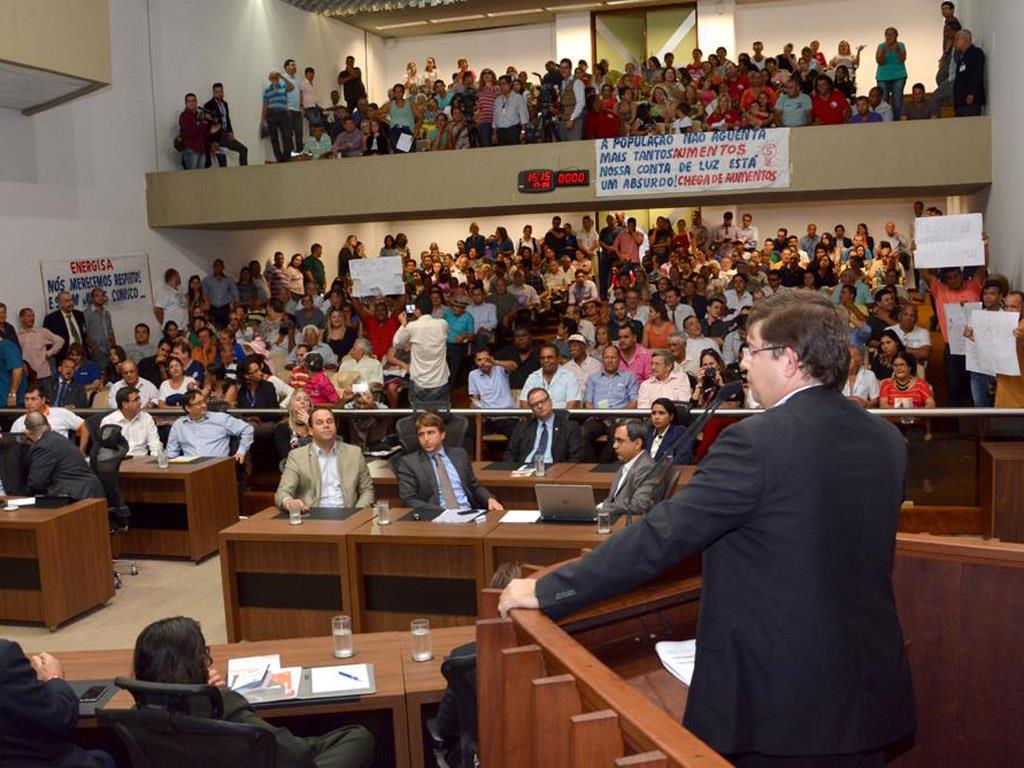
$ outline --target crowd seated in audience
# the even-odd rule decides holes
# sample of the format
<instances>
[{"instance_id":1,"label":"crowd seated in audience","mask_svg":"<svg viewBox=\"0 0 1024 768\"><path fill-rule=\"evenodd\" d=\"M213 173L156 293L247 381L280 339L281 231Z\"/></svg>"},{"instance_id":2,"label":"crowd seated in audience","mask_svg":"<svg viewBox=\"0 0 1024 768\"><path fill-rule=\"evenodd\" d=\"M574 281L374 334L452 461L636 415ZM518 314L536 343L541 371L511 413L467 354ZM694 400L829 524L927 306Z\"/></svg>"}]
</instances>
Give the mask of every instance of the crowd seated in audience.
<instances>
[{"instance_id":1,"label":"crowd seated in audience","mask_svg":"<svg viewBox=\"0 0 1024 768\"><path fill-rule=\"evenodd\" d=\"M978 115L986 103L984 84L985 56L955 17L953 3L942 3L943 45L935 92L928 97L924 83L913 84L910 102L905 106L908 50L894 27L886 28L874 48L874 78L863 77L862 44L854 51L844 39L828 61L815 39L799 50L790 42L776 56L766 56L760 40L733 59L723 46L707 56L696 48L688 65L677 66L672 51L640 61L627 61L622 72L611 68L608 61L547 61L544 74L508 66L503 74L486 67L477 73L463 57L449 78L440 73L429 56L422 75L411 61L405 81L392 84L381 104L369 101L361 70L350 55L327 102L322 97L313 67L306 67L301 78L294 58L269 74L263 84L261 136L270 140L274 161L313 160L423 151L435 151L527 143L713 131L933 119L947 103L957 116ZM238 152L239 164L246 165L248 150L234 136L223 84L213 83L212 98L200 108L195 93L186 94L176 142L184 169L226 166L228 150Z\"/></svg>"}]
</instances>

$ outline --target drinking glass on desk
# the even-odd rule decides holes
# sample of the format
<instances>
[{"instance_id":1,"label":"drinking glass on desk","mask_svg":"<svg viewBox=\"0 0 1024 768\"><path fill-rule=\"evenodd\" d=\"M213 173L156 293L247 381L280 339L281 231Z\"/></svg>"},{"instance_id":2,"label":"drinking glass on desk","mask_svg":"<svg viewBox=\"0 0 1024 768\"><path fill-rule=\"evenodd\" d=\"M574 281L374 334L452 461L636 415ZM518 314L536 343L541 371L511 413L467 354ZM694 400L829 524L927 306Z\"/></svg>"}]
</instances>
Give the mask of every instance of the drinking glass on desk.
<instances>
[{"instance_id":1,"label":"drinking glass on desk","mask_svg":"<svg viewBox=\"0 0 1024 768\"><path fill-rule=\"evenodd\" d=\"M433 657L431 646L430 627L429 620L425 619L416 619L411 622L411 630L412 648L411 657L413 661L420 662L430 661Z\"/></svg>"},{"instance_id":2,"label":"drinking glass on desk","mask_svg":"<svg viewBox=\"0 0 1024 768\"><path fill-rule=\"evenodd\" d=\"M387 525L391 524L389 502L386 500L381 500L374 503L373 508L377 518L377 523L380 525Z\"/></svg>"},{"instance_id":3,"label":"drinking glass on desk","mask_svg":"<svg viewBox=\"0 0 1024 768\"><path fill-rule=\"evenodd\" d=\"M611 533L611 517L610 512L604 509L602 504L598 504L596 509L597 523L597 533L604 535Z\"/></svg>"},{"instance_id":4,"label":"drinking glass on desk","mask_svg":"<svg viewBox=\"0 0 1024 768\"><path fill-rule=\"evenodd\" d=\"M348 658L354 655L354 646L351 619L348 615L339 615L332 618L333 655L337 658Z\"/></svg>"},{"instance_id":5,"label":"drinking glass on desk","mask_svg":"<svg viewBox=\"0 0 1024 768\"><path fill-rule=\"evenodd\" d=\"M545 476L546 470L545 460L543 455L537 455L534 459L535 477L541 477Z\"/></svg>"}]
</instances>

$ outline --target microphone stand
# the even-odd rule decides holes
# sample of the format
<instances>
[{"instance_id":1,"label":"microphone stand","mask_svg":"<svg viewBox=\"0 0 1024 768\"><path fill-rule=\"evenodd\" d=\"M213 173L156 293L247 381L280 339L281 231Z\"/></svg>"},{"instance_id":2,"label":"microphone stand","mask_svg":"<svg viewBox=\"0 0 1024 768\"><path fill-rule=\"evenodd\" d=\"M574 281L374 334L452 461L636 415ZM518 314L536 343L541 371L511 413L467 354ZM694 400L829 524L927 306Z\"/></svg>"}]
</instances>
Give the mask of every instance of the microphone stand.
<instances>
[{"instance_id":1,"label":"microphone stand","mask_svg":"<svg viewBox=\"0 0 1024 768\"><path fill-rule=\"evenodd\" d=\"M716 394L712 401L701 415L687 428L682 441L686 451L691 449L689 447L708 421L725 401L742 391L742 382L733 381L723 385Z\"/></svg>"}]
</instances>

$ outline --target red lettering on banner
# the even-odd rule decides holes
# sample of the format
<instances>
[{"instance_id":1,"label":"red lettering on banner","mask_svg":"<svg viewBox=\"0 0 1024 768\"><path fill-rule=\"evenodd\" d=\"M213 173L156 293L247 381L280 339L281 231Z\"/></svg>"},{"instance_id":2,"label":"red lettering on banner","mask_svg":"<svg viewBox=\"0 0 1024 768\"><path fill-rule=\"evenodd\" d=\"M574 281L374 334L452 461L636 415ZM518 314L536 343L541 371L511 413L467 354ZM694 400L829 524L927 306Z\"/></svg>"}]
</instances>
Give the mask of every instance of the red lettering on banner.
<instances>
[{"instance_id":1,"label":"red lettering on banner","mask_svg":"<svg viewBox=\"0 0 1024 768\"><path fill-rule=\"evenodd\" d=\"M82 274L94 272L106 272L113 271L114 267L110 259L93 259L91 260L82 260L70 262L70 267L72 274Z\"/></svg>"}]
</instances>

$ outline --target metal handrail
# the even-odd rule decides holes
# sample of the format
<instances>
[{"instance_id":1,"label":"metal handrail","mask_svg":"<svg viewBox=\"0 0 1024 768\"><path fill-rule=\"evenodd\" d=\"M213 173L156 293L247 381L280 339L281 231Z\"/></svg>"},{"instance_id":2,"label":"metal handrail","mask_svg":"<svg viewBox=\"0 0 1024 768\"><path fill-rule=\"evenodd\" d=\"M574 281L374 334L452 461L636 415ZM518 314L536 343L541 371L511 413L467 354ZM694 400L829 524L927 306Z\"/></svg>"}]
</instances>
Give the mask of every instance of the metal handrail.
<instances>
[{"instance_id":1,"label":"metal handrail","mask_svg":"<svg viewBox=\"0 0 1024 768\"><path fill-rule=\"evenodd\" d=\"M1006 417L1024 417L1024 409L1010 408L901 408L897 409L868 409L869 413L886 417L979 418ZM533 412L524 408L497 409L451 408L443 412L470 417L483 416L487 418L529 416ZM338 416L365 417L376 413L388 417L412 415L426 409L399 408L395 409L387 408L373 411L354 409L329 408ZM571 416L628 417L648 416L647 410L635 409L567 409ZM226 412L237 417L268 416L284 417L286 409L232 409ZM734 408L717 411L719 416L751 416L763 413L764 409ZM146 409L149 414L182 416L184 412L179 408ZM85 415L110 412L114 408L76 408L76 414ZM25 409L0 408L0 418L24 415ZM704 409L693 409L689 412L696 415L704 413Z\"/></svg>"}]
</instances>

